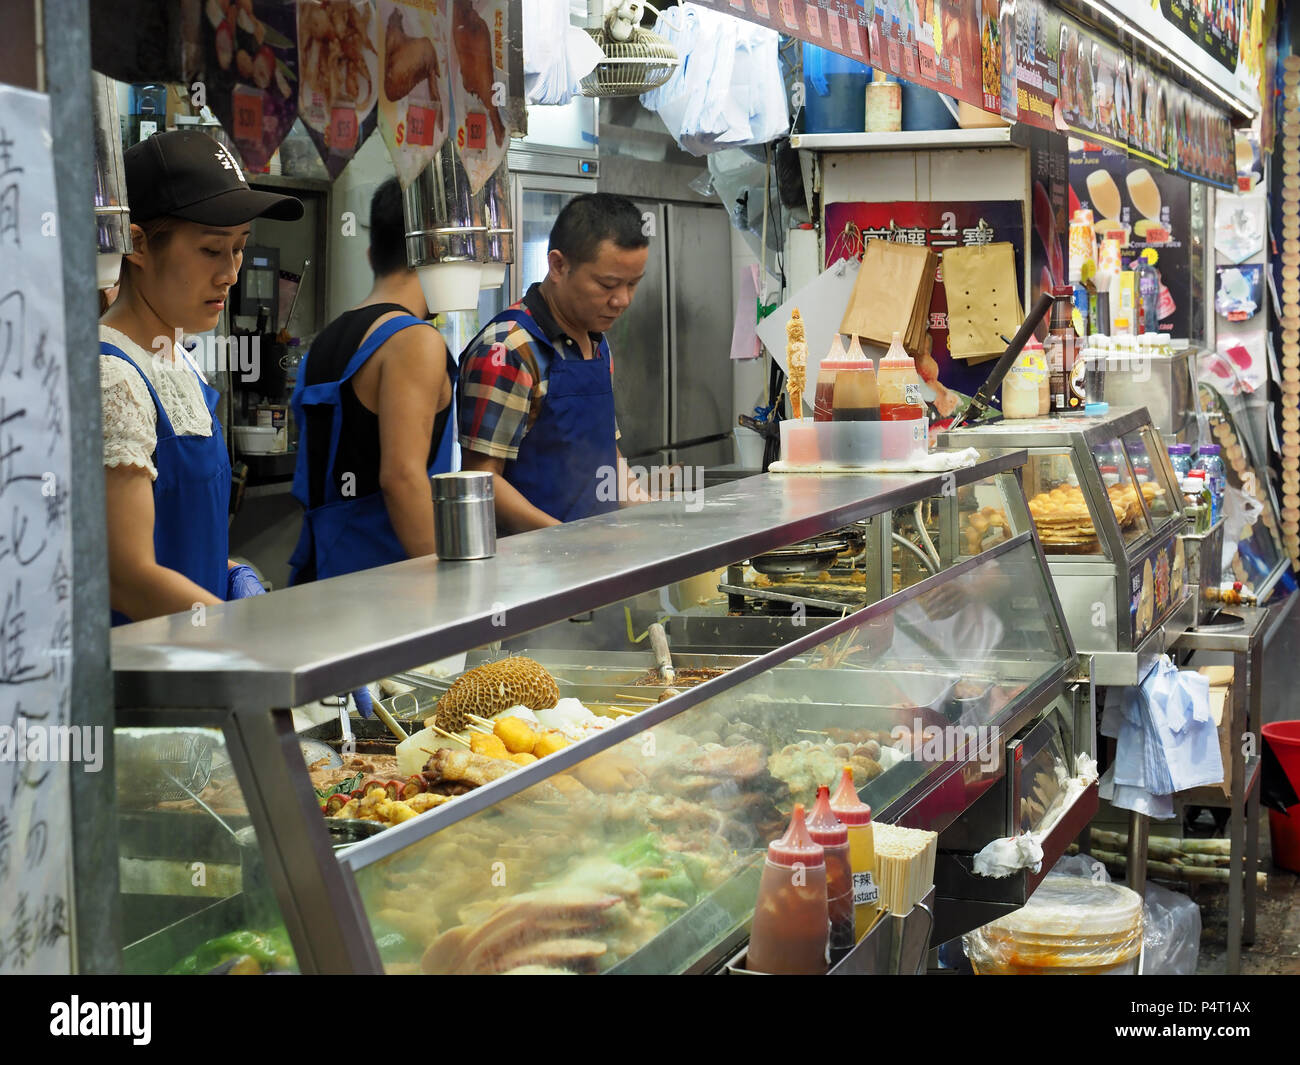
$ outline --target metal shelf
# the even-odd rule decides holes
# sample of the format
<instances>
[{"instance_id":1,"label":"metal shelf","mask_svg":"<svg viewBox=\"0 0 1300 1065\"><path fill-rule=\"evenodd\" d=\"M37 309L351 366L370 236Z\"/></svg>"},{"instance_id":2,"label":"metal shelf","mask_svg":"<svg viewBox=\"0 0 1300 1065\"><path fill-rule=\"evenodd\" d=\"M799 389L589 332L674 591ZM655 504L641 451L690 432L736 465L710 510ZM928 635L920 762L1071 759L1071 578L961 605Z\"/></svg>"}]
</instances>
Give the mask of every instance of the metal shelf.
<instances>
[{"instance_id":1,"label":"metal shelf","mask_svg":"<svg viewBox=\"0 0 1300 1065\"><path fill-rule=\"evenodd\" d=\"M878 151L939 150L957 148L988 148L1013 147L1010 127L991 128L859 133L796 134L791 137L792 148L826 151Z\"/></svg>"}]
</instances>

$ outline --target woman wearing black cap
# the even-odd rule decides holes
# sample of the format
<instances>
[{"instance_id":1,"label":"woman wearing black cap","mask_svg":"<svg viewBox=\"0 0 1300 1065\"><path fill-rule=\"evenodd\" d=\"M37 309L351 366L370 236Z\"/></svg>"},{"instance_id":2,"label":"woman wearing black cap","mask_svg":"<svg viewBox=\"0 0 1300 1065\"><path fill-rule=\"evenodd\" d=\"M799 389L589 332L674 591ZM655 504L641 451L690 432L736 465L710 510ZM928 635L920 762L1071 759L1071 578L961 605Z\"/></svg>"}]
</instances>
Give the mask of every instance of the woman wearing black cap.
<instances>
[{"instance_id":1,"label":"woman wearing black cap","mask_svg":"<svg viewBox=\"0 0 1300 1065\"><path fill-rule=\"evenodd\" d=\"M154 135L124 152L133 251L124 257L117 298L100 320L100 343L111 604L114 624L172 613L261 591L248 567L233 567L228 560L228 511L231 475L227 452L215 412L217 396L178 341L182 335L207 332L216 326L239 270L252 219L261 216L293 221L303 216L302 204L294 198L249 190L239 164L224 146L199 131L178 131Z\"/></svg>"}]
</instances>

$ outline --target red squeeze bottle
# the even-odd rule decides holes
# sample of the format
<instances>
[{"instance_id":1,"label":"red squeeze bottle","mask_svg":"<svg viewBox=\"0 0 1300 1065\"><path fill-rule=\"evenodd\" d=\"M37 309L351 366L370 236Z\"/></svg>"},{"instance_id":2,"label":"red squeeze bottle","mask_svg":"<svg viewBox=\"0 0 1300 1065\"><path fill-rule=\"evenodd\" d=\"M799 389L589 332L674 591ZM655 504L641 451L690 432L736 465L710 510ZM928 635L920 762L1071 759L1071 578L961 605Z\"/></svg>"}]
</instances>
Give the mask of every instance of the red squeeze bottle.
<instances>
[{"instance_id":1,"label":"red squeeze bottle","mask_svg":"<svg viewBox=\"0 0 1300 1065\"><path fill-rule=\"evenodd\" d=\"M848 830L831 809L829 787L819 786L813 812L806 824L810 837L824 848L827 878L830 965L834 965L851 950L855 942L854 904Z\"/></svg>"},{"instance_id":2,"label":"red squeeze bottle","mask_svg":"<svg viewBox=\"0 0 1300 1065\"><path fill-rule=\"evenodd\" d=\"M821 361L816 381L814 401L814 421L831 421L833 417L833 400L836 371L841 368L849 368L851 364L847 363L847 355L841 341L840 334L836 333L831 349Z\"/></svg>"},{"instance_id":3,"label":"red squeeze bottle","mask_svg":"<svg viewBox=\"0 0 1300 1065\"><path fill-rule=\"evenodd\" d=\"M770 843L760 885L751 931L747 968L756 972L779 975L813 975L827 972L828 923L825 852L808 834L803 804L796 804L786 833L779 839Z\"/></svg>"}]
</instances>

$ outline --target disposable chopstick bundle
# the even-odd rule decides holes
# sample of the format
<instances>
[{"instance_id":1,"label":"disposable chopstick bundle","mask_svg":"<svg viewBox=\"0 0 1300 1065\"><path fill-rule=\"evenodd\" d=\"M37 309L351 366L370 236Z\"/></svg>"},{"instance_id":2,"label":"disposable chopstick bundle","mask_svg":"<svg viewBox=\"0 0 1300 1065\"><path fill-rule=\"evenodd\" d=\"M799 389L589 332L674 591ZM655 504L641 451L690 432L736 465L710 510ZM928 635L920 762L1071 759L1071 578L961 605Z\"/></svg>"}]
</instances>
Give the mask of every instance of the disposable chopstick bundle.
<instances>
[{"instance_id":1,"label":"disposable chopstick bundle","mask_svg":"<svg viewBox=\"0 0 1300 1065\"><path fill-rule=\"evenodd\" d=\"M933 885L938 833L900 827L877 822L873 826L873 840L881 908L894 915L904 916L927 894Z\"/></svg>"}]
</instances>

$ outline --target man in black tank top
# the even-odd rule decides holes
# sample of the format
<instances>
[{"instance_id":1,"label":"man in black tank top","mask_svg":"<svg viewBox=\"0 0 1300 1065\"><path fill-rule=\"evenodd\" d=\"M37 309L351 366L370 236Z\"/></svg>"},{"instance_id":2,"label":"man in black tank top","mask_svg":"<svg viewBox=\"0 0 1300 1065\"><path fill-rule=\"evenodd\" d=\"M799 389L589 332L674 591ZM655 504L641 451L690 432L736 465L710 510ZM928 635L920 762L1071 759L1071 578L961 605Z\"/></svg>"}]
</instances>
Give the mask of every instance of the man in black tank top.
<instances>
[{"instance_id":1,"label":"man in black tank top","mask_svg":"<svg viewBox=\"0 0 1300 1065\"><path fill-rule=\"evenodd\" d=\"M355 357L371 335L396 318L430 318L417 273L407 267L401 190L395 177L380 185L371 202L369 261L375 276L370 294L355 308L334 319L313 341L301 375L305 423L301 427L299 473L294 489L307 508L304 533L294 557L295 583L434 553L434 526L429 477L436 464L450 470L451 402L456 366L439 334L432 327L412 326L393 333L357 366ZM349 514L350 500L367 504L374 513L364 520ZM340 429L331 464L332 430L336 409L341 413ZM386 518L377 513L381 499Z\"/></svg>"}]
</instances>

